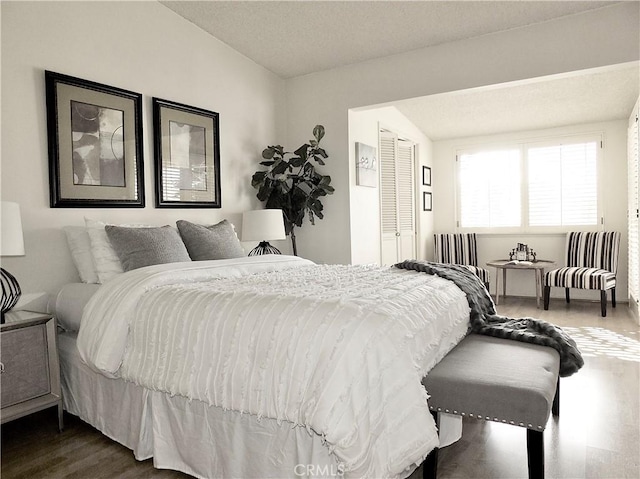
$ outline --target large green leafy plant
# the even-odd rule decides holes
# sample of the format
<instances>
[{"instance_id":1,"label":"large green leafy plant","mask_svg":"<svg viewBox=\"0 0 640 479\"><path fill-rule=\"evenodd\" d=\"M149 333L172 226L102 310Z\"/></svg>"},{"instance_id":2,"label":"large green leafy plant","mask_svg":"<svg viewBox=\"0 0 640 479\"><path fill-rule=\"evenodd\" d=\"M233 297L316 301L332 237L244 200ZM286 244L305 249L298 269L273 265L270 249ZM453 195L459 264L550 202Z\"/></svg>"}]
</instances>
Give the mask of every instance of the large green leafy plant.
<instances>
[{"instance_id":1,"label":"large green leafy plant","mask_svg":"<svg viewBox=\"0 0 640 479\"><path fill-rule=\"evenodd\" d=\"M266 202L266 208L281 209L283 213L286 233L290 235L294 254L297 255L297 249L294 229L303 225L304 218L308 214L311 224L315 224L315 218L323 219L323 205L320 198L333 193L334 189L330 184L331 180L330 176L318 173L315 168L315 164L324 165L328 155L320 146L320 142L324 136L325 132L323 125L316 125L313 130L314 139L304 144L293 152L285 152L281 145L269 146L263 150L262 155L263 160L260 164L268 168L264 171L257 171L252 178L252 186L258 190L257 196L259 200Z\"/></svg>"}]
</instances>

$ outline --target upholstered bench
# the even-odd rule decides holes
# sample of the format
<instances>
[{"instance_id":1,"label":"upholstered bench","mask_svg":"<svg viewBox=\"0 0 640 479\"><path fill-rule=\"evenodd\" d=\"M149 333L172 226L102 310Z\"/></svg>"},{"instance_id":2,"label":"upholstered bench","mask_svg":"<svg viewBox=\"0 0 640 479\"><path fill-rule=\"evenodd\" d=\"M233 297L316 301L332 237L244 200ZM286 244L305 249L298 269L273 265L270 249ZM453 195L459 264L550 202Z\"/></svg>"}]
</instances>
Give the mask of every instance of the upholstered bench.
<instances>
[{"instance_id":1,"label":"upholstered bench","mask_svg":"<svg viewBox=\"0 0 640 479\"><path fill-rule=\"evenodd\" d=\"M433 368L422 381L430 397L428 403L438 426L440 412L468 417L499 422L527 428L527 446L529 479L544 479L544 457L543 434L551 410L555 416L559 414L559 354L555 349L513 340L474 334L470 334ZM423 467L423 478L435 479L437 471L437 448L425 460Z\"/></svg>"}]
</instances>

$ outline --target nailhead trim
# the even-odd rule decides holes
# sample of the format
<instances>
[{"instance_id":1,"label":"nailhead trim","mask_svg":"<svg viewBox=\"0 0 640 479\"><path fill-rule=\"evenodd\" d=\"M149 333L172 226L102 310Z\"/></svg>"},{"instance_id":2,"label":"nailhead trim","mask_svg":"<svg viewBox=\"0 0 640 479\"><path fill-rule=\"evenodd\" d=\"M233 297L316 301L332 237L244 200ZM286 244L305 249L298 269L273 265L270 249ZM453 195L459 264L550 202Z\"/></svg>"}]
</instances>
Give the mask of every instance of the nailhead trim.
<instances>
[{"instance_id":1,"label":"nailhead trim","mask_svg":"<svg viewBox=\"0 0 640 479\"><path fill-rule=\"evenodd\" d=\"M522 422L517 423L513 420L501 419L497 417L492 418L488 416L482 416L481 414L477 414L461 412L454 410L444 409L440 407L429 406L430 410L435 411L449 413L466 417L482 419L489 421L499 422L512 425L517 425L521 427L526 427L530 429L534 429L534 426L531 424L526 424ZM541 431L545 429L545 425L537 425L536 428Z\"/></svg>"}]
</instances>

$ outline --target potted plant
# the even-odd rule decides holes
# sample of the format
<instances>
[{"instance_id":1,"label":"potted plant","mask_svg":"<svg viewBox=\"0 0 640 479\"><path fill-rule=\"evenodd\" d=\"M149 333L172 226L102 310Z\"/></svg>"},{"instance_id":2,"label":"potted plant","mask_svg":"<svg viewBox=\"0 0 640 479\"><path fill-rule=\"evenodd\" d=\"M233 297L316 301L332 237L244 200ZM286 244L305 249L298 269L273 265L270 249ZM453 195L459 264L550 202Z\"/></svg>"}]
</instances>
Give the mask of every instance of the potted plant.
<instances>
[{"instance_id":1,"label":"potted plant","mask_svg":"<svg viewBox=\"0 0 640 479\"><path fill-rule=\"evenodd\" d=\"M269 146L263 150L261 165L266 166L268 170L258 171L252 176L252 186L258 190L257 199L266 202L266 208L281 209L283 213L286 233L290 235L294 255L298 255L294 229L301 226L307 212L311 224L315 224L315 218L323 219L323 205L320 198L334 193L334 188L330 185L331 179L329 175L323 175L317 172L314 163L324 165L328 155L320 146L320 141L324 137L325 131L323 125L316 125L313 130L314 139L304 144L293 152L285 152L281 145Z\"/></svg>"}]
</instances>

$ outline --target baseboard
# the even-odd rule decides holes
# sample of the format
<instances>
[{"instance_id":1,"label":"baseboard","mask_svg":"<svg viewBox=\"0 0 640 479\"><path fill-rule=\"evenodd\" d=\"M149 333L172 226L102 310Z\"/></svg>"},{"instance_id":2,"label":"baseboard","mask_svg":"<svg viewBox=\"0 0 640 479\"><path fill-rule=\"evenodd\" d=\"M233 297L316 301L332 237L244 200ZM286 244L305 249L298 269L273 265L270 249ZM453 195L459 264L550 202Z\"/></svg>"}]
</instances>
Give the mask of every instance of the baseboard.
<instances>
[{"instance_id":1,"label":"baseboard","mask_svg":"<svg viewBox=\"0 0 640 479\"><path fill-rule=\"evenodd\" d=\"M640 314L639 310L638 301L636 300L632 297L633 298L630 298L628 302L630 311L634 320L635 320L638 325L640 325Z\"/></svg>"},{"instance_id":2,"label":"baseboard","mask_svg":"<svg viewBox=\"0 0 640 479\"><path fill-rule=\"evenodd\" d=\"M500 298L501 304L505 297L506 299L529 300L535 301L537 297L533 296L511 295L503 296L501 293ZM600 299L575 298L571 297L571 302L581 303L595 303L600 304ZM565 296L551 296L550 300L562 300L562 302L565 302ZM631 303L627 300L616 300L616 304L629 304L631 309ZM495 293L491 293L491 297L495 302ZM636 304L636 318L638 313L638 308Z\"/></svg>"}]
</instances>

